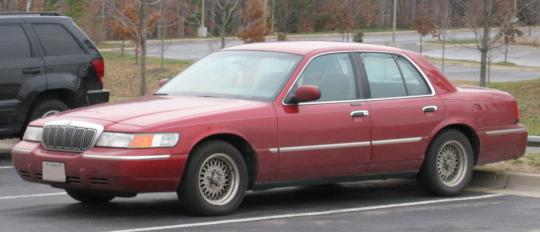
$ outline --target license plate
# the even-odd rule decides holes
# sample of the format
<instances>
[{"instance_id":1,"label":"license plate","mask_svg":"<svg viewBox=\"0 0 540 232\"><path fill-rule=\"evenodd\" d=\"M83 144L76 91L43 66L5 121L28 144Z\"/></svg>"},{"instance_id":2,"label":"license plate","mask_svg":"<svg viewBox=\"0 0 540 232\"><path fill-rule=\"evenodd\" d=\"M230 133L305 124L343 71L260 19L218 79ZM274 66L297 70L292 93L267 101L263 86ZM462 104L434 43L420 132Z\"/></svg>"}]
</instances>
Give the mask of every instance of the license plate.
<instances>
[{"instance_id":1,"label":"license plate","mask_svg":"<svg viewBox=\"0 0 540 232\"><path fill-rule=\"evenodd\" d=\"M45 161L43 162L42 163L42 169L43 173L42 174L42 178L44 181L59 182L66 182L66 178L65 165L64 163L54 162Z\"/></svg>"}]
</instances>

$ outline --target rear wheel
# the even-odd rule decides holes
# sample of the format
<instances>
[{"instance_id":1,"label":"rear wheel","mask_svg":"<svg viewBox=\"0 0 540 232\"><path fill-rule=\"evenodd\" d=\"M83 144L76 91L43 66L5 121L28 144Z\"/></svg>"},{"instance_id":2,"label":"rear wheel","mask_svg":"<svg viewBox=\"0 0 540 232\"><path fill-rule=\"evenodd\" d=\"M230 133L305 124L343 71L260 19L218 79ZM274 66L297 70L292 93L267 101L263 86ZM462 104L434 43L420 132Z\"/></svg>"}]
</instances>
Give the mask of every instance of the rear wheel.
<instances>
[{"instance_id":1,"label":"rear wheel","mask_svg":"<svg viewBox=\"0 0 540 232\"><path fill-rule=\"evenodd\" d=\"M205 143L199 146L191 155L190 160L186 166L184 176L180 187L177 192L179 199L188 211L200 215L211 216L228 214L234 211L241 203L244 197L247 186L247 169L241 154L235 147L230 144L223 141L214 140Z\"/></svg>"},{"instance_id":2,"label":"rear wheel","mask_svg":"<svg viewBox=\"0 0 540 232\"><path fill-rule=\"evenodd\" d=\"M432 142L430 146L419 176L420 182L429 193L439 196L454 196L462 193L472 178L474 161L473 156L473 149L467 137L457 130L446 130L437 136Z\"/></svg>"},{"instance_id":3,"label":"rear wheel","mask_svg":"<svg viewBox=\"0 0 540 232\"><path fill-rule=\"evenodd\" d=\"M83 203L90 204L102 204L107 203L114 199L115 197L116 196L102 195L90 193L86 193L82 191L78 190L66 190L67 194L74 199Z\"/></svg>"}]
</instances>

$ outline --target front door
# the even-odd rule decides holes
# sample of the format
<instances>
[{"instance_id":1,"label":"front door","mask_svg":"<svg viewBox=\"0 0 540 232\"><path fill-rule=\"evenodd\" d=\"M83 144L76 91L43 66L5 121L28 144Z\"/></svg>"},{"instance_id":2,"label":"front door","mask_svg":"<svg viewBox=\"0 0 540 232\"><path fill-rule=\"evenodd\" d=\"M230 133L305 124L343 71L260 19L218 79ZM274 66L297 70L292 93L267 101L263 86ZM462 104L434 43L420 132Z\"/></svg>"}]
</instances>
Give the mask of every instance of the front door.
<instances>
[{"instance_id":1,"label":"front door","mask_svg":"<svg viewBox=\"0 0 540 232\"><path fill-rule=\"evenodd\" d=\"M315 101L297 104L278 104L276 108L278 119L279 141L279 162L278 179L306 179L311 178L353 175L364 171L370 156L370 122L368 105L360 99L361 94L358 90L357 85L356 72L351 60L352 55L348 53L338 53L319 56L312 60L296 82L289 94L293 94L296 86L307 85L314 85L320 88L321 98Z\"/></svg>"},{"instance_id":2,"label":"front door","mask_svg":"<svg viewBox=\"0 0 540 232\"><path fill-rule=\"evenodd\" d=\"M32 94L33 91L38 92L46 88L44 65L43 60L35 50L33 50L27 33L17 19L12 19L12 23L5 19L0 26L0 32L3 34L0 37L0 134L12 134L21 128L17 127L25 121L26 111L21 111L21 106L25 97Z\"/></svg>"},{"instance_id":3,"label":"front door","mask_svg":"<svg viewBox=\"0 0 540 232\"><path fill-rule=\"evenodd\" d=\"M430 134L444 116L444 105L441 99L434 94L433 90L421 73L407 58L398 55L381 53L361 53L358 60L364 68L370 92L368 101L372 126L372 153L369 172L374 173L389 173L399 171L413 171L419 168L423 160L427 148L430 142Z\"/></svg>"}]
</instances>

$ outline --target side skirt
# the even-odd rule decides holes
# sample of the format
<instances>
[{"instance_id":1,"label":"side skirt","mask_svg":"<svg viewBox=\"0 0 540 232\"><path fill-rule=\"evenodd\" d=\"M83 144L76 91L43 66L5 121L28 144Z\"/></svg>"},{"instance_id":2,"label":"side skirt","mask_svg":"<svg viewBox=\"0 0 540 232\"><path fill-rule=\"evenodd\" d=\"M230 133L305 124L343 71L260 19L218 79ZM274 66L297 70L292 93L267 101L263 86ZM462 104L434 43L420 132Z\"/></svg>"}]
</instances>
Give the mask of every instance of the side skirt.
<instances>
[{"instance_id":1,"label":"side skirt","mask_svg":"<svg viewBox=\"0 0 540 232\"><path fill-rule=\"evenodd\" d=\"M262 190L280 187L303 186L316 185L333 184L331 183L350 182L360 181L375 180L381 180L399 178L410 178L415 177L418 173L418 171L407 171L409 172L389 173L367 174L353 176L339 177L335 177L315 179L293 180L278 181L264 182L256 182L251 190Z\"/></svg>"}]
</instances>

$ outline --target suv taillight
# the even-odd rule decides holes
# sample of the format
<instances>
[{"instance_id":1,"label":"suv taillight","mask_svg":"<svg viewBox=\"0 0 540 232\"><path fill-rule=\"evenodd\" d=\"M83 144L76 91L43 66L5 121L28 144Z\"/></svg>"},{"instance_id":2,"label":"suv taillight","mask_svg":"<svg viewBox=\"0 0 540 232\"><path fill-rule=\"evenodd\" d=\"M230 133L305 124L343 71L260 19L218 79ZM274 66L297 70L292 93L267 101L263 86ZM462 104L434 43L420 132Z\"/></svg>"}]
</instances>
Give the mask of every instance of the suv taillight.
<instances>
[{"instance_id":1,"label":"suv taillight","mask_svg":"<svg viewBox=\"0 0 540 232\"><path fill-rule=\"evenodd\" d=\"M104 62L103 58L99 58L92 60L92 62L91 62L96 73L98 80L99 81L102 88L103 88L104 84L105 68Z\"/></svg>"},{"instance_id":2,"label":"suv taillight","mask_svg":"<svg viewBox=\"0 0 540 232\"><path fill-rule=\"evenodd\" d=\"M517 102L514 101L514 107L516 119L516 123L519 123L520 121L520 113L519 108Z\"/></svg>"}]
</instances>

